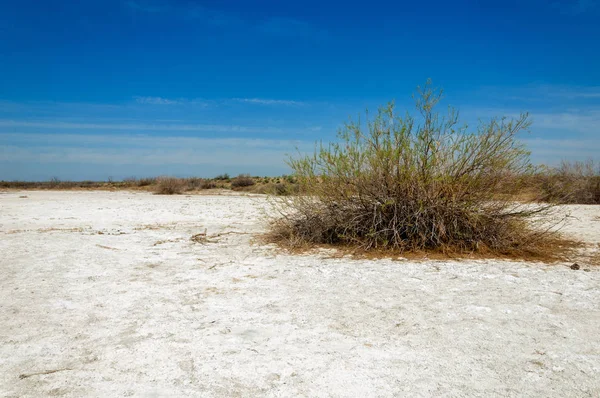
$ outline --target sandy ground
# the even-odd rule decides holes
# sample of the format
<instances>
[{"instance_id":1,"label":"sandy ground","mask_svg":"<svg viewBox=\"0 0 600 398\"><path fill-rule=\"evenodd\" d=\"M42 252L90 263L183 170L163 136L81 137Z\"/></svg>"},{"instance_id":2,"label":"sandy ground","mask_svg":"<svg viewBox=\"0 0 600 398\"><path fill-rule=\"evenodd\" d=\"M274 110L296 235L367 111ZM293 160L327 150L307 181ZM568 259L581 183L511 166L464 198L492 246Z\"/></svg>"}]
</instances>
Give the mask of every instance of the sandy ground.
<instances>
[{"instance_id":1,"label":"sandy ground","mask_svg":"<svg viewBox=\"0 0 600 398\"><path fill-rule=\"evenodd\" d=\"M145 193L115 192L26 192L0 193L0 397L50 396L95 397L140 396L197 396L216 397L289 396L590 397L600 397L600 273L597 267L576 272L565 266L488 260L428 261L358 260L328 257L326 253L294 256L278 253L273 247L252 243L253 235L264 230L261 214L269 207L264 198L236 196L157 196ZM572 222L564 231L593 245L600 241L600 207L571 206ZM206 231L211 238L202 243L191 241L190 236Z\"/></svg>"}]
</instances>

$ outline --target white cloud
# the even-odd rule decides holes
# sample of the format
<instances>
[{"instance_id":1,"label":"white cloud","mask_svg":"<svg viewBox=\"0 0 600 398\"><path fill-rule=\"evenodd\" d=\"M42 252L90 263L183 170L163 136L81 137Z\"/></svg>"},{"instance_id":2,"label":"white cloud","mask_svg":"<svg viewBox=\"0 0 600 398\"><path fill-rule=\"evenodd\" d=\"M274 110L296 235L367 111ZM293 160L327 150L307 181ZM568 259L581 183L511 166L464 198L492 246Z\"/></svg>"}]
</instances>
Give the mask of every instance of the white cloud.
<instances>
[{"instance_id":1,"label":"white cloud","mask_svg":"<svg viewBox=\"0 0 600 398\"><path fill-rule=\"evenodd\" d=\"M544 110L533 110L529 112L530 118L532 122L532 131L539 135L549 131L553 134L576 134L584 136L596 136L600 138L600 107L588 107L584 108L573 108L555 112ZM495 108L489 107L485 108L469 107L461 108L461 114L469 121L477 120L479 118L486 120L493 117L501 117L518 118L522 110L502 108ZM524 111L528 107L524 107Z\"/></svg>"},{"instance_id":2,"label":"white cloud","mask_svg":"<svg viewBox=\"0 0 600 398\"><path fill-rule=\"evenodd\" d=\"M591 158L600 160L600 140L570 139L555 139L533 138L529 138L520 140L524 142L532 153L532 159L537 163L542 163L550 165L555 165L559 164L561 160L567 160L571 161L578 160L585 160Z\"/></svg>"},{"instance_id":3,"label":"white cloud","mask_svg":"<svg viewBox=\"0 0 600 398\"><path fill-rule=\"evenodd\" d=\"M559 84L531 84L526 86L516 87L504 87L488 86L477 89L476 94L487 97L485 99L499 99L515 101L522 101L534 103L563 103L577 101L589 101L600 100L600 86L561 85Z\"/></svg>"},{"instance_id":4,"label":"white cloud","mask_svg":"<svg viewBox=\"0 0 600 398\"><path fill-rule=\"evenodd\" d=\"M0 119L0 127L14 128L18 127L25 128L31 128L81 130L103 130L108 131L115 130L144 132L145 131L184 132L228 133L283 133L302 132L300 128L291 130L272 127L256 127L233 125L186 124L120 123L82 123L55 121L34 121L12 120ZM305 130L311 130L310 126Z\"/></svg>"},{"instance_id":5,"label":"white cloud","mask_svg":"<svg viewBox=\"0 0 600 398\"><path fill-rule=\"evenodd\" d=\"M545 130L561 130L567 133L582 133L586 135L596 135L600 142L600 109L583 109L579 110L575 109L557 113L541 112L532 112L533 128L537 131L543 132Z\"/></svg>"},{"instance_id":6,"label":"white cloud","mask_svg":"<svg viewBox=\"0 0 600 398\"><path fill-rule=\"evenodd\" d=\"M233 100L235 101L254 104L265 105L276 105L297 106L301 106L306 104L304 102L289 100L268 99L254 98L234 98Z\"/></svg>"},{"instance_id":7,"label":"white cloud","mask_svg":"<svg viewBox=\"0 0 600 398\"><path fill-rule=\"evenodd\" d=\"M142 96L137 96L133 98L135 98L136 102L143 104L162 105L170 105L179 104L182 103L178 100L174 100L160 97Z\"/></svg>"},{"instance_id":8,"label":"white cloud","mask_svg":"<svg viewBox=\"0 0 600 398\"><path fill-rule=\"evenodd\" d=\"M313 149L312 142L277 140L232 138L228 139L217 139L186 137L159 137L132 135L117 135L33 134L0 133L0 141L10 143L0 146L0 162L73 163L100 164L120 164L153 165L157 166L177 164L191 165L242 166L250 168L254 166L281 168L288 153L295 153L295 147L307 152Z\"/></svg>"},{"instance_id":9,"label":"white cloud","mask_svg":"<svg viewBox=\"0 0 600 398\"><path fill-rule=\"evenodd\" d=\"M235 98L219 100L212 100L212 101L200 99L187 99L183 98L179 99L170 99L161 97L147 96L135 96L134 98L137 103L151 105L200 105L205 106L219 104L243 103L259 105L271 105L294 106L302 106L306 104L302 101L274 99L252 98Z\"/></svg>"},{"instance_id":10,"label":"white cloud","mask_svg":"<svg viewBox=\"0 0 600 398\"><path fill-rule=\"evenodd\" d=\"M592 99L596 98L600 99L600 86L579 86L557 85L551 85L546 84L533 86L528 90L531 92L531 96L542 96L549 97L553 99L563 99L567 100L586 99Z\"/></svg>"},{"instance_id":11,"label":"white cloud","mask_svg":"<svg viewBox=\"0 0 600 398\"><path fill-rule=\"evenodd\" d=\"M0 133L0 141L5 142L11 142L16 143L20 146L33 146L43 143L51 142L55 146L90 146L97 145L108 146L135 146L139 147L156 146L162 148L176 147L195 148L226 146L242 146L250 148L260 147L277 148L289 147L290 143L302 141L295 140L273 139L231 138L208 138L177 136L155 136L139 134L121 134L117 135L99 134L54 134L32 133L25 134L17 133Z\"/></svg>"}]
</instances>

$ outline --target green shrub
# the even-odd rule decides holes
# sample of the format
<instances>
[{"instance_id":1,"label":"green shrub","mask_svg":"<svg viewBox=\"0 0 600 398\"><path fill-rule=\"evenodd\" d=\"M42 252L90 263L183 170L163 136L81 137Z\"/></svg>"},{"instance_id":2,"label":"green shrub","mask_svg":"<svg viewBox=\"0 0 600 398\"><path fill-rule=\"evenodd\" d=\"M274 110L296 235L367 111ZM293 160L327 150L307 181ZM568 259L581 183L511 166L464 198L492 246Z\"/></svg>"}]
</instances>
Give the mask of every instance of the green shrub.
<instances>
[{"instance_id":1,"label":"green shrub","mask_svg":"<svg viewBox=\"0 0 600 398\"><path fill-rule=\"evenodd\" d=\"M529 127L528 114L523 114L516 120L496 119L483 123L473 132L459 124L457 114L451 107L445 117L434 111L443 94L428 83L424 89L419 88L415 100L419 116L399 115L393 103L379 109L375 117L365 123L350 122L338 132L339 141L328 145L320 144L313 155L288 159L303 194L288 199L280 211L285 216L274 221L271 237L279 242L291 244L341 244L363 249L419 250L512 252L532 249L540 239L541 233L530 225L532 217L548 210L550 206L529 206L497 198L500 188L506 190L509 184L516 189L532 171L528 152L516 139L517 134Z\"/></svg>"}]
</instances>

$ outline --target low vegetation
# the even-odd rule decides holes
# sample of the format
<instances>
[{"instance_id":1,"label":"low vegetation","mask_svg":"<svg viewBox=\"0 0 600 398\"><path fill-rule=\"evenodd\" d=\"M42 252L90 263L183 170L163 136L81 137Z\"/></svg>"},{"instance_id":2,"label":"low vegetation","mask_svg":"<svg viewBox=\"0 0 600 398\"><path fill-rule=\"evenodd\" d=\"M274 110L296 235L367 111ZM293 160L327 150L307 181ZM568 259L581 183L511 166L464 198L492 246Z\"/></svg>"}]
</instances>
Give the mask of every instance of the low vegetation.
<instances>
[{"instance_id":1,"label":"low vegetation","mask_svg":"<svg viewBox=\"0 0 600 398\"><path fill-rule=\"evenodd\" d=\"M57 178L46 181L37 182L19 181L0 181L0 189L18 189L22 190L35 189L67 190L71 189L112 190L126 189L131 190L141 190L164 194L172 194L216 189L235 190L250 193L276 195L289 195L298 191L298 185L293 178L288 176L278 177L252 177L247 174L242 174L232 179L226 175L217 176L217 178L204 178L194 177L186 178L164 177L148 177L144 178L128 177L120 181L62 181Z\"/></svg>"},{"instance_id":2,"label":"low vegetation","mask_svg":"<svg viewBox=\"0 0 600 398\"><path fill-rule=\"evenodd\" d=\"M158 177L157 182L155 193L160 194L167 195L180 194L184 191L185 184L183 180L179 178L166 176L164 177Z\"/></svg>"},{"instance_id":3,"label":"low vegetation","mask_svg":"<svg viewBox=\"0 0 600 398\"><path fill-rule=\"evenodd\" d=\"M547 201L564 204L600 204L600 164L596 164L592 159L585 162L562 162L560 166L555 168L547 169L538 175L536 179L538 183L542 201Z\"/></svg>"},{"instance_id":4,"label":"low vegetation","mask_svg":"<svg viewBox=\"0 0 600 398\"><path fill-rule=\"evenodd\" d=\"M477 130L471 131L459 124L457 113L452 108L444 117L435 110L442 96L441 91L434 89L429 83L414 96L418 115L399 115L393 103L380 109L372 120L367 114L367 123L349 122L339 133L339 141L328 145L321 144L313 155L288 160L302 193L287 200L280 210L282 217L274 221L270 238L289 246L324 244L343 245L364 250L379 249L403 252L427 250L458 253L479 252L510 254L535 252L549 233L536 228L534 220L549 210L553 205L535 205L516 202L502 192L516 192L523 188L535 171L529 160L529 154L515 137L529 127L527 113L514 120L496 119L480 124Z\"/></svg>"},{"instance_id":5,"label":"low vegetation","mask_svg":"<svg viewBox=\"0 0 600 398\"><path fill-rule=\"evenodd\" d=\"M256 184L255 180L248 174L241 174L234 178L231 182L231 187L234 188L241 188L248 187L252 186Z\"/></svg>"}]
</instances>

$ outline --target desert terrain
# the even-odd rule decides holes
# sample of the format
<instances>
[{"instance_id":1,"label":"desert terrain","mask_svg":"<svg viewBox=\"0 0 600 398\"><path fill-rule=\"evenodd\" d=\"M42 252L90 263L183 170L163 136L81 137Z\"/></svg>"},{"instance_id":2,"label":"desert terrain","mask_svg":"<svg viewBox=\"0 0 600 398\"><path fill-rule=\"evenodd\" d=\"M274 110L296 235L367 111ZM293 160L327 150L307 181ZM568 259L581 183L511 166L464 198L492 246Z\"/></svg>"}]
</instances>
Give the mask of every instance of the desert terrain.
<instances>
[{"instance_id":1,"label":"desert terrain","mask_svg":"<svg viewBox=\"0 0 600 398\"><path fill-rule=\"evenodd\" d=\"M600 397L600 268L582 261L579 270L571 270L572 261L554 264L486 259L441 260L363 259L336 256L326 249L307 254L289 254L256 239L265 229L270 206L266 197L234 194L160 196L144 192L68 191L7 191L0 194L0 397L80 396L309 397L469 396L490 397ZM571 213L562 233L585 243L592 256L600 241L600 206L562 206L561 211Z\"/></svg>"}]
</instances>

